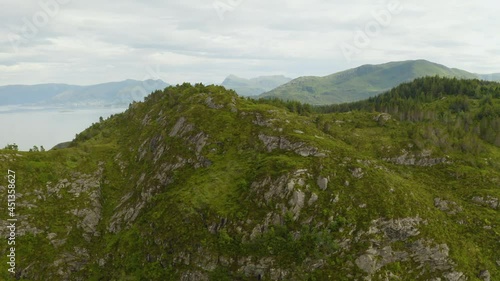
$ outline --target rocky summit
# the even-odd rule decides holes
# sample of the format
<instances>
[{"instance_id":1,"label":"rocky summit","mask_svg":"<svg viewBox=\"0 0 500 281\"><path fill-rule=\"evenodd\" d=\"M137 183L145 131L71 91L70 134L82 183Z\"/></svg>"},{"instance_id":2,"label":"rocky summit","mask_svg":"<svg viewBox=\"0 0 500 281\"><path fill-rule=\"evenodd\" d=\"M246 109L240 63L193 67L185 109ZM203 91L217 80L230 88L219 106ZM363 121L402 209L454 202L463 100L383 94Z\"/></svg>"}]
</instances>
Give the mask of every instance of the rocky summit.
<instances>
[{"instance_id":1,"label":"rocky summit","mask_svg":"<svg viewBox=\"0 0 500 281\"><path fill-rule=\"evenodd\" d=\"M21 152L9 147L0 151L0 170L5 173L0 184L0 191L6 199L9 188L7 170L15 172L16 180L15 272L9 272L9 227L7 201L0 204L1 222L0 233L4 238L0 276L2 280L335 280L430 280L435 281L500 280L500 150L494 128L500 104L500 85L495 83L427 78L391 91L409 91L414 94L361 106L351 105L350 110L317 108L295 103L245 99L222 87L184 84L154 92L142 102L131 103L127 111L96 123L76 136L68 147L44 152ZM457 82L464 87L453 88ZM408 107L410 100L417 105Z\"/></svg>"}]
</instances>

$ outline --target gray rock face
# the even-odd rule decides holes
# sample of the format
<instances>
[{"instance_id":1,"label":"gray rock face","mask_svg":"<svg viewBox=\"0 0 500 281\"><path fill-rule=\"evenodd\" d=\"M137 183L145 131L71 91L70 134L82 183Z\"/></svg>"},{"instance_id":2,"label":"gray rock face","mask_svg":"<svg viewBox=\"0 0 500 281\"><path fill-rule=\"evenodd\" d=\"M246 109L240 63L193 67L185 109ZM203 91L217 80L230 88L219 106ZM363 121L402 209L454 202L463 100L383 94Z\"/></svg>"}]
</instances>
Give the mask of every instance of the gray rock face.
<instances>
[{"instance_id":1,"label":"gray rock face","mask_svg":"<svg viewBox=\"0 0 500 281\"><path fill-rule=\"evenodd\" d=\"M420 233L417 226L422 223L426 223L425 221L418 217L414 218L393 219L387 220L379 219L372 222L372 227L370 227L369 233L378 233L382 232L389 240L393 242L398 241L403 241L410 237L418 236Z\"/></svg>"},{"instance_id":2,"label":"gray rock face","mask_svg":"<svg viewBox=\"0 0 500 281\"><path fill-rule=\"evenodd\" d=\"M359 179L363 178L364 174L363 170L361 169L363 168L354 168L351 172L353 177L357 179Z\"/></svg>"},{"instance_id":3,"label":"gray rock face","mask_svg":"<svg viewBox=\"0 0 500 281\"><path fill-rule=\"evenodd\" d=\"M428 167L443 164L449 163L448 158L430 158L430 151L424 151L417 155L411 154L407 151L403 151L403 154L400 156L392 158L385 158L382 160L389 162L399 165L412 166L419 166Z\"/></svg>"},{"instance_id":4,"label":"gray rock face","mask_svg":"<svg viewBox=\"0 0 500 281\"><path fill-rule=\"evenodd\" d=\"M255 192L262 193L265 200L263 203L269 204L274 200L280 201L287 200L290 208L286 208L282 209L283 213L282 216L287 211L291 211L295 216L299 215L301 210L304 206L306 194L301 190L296 187L305 187L305 179L306 179L312 176L306 172L308 170L298 170L291 175L280 177L273 181L270 177L261 182L255 182L250 186Z\"/></svg>"},{"instance_id":5,"label":"gray rock face","mask_svg":"<svg viewBox=\"0 0 500 281\"><path fill-rule=\"evenodd\" d=\"M292 197L289 202L290 207L291 205L291 210L294 215L294 218L297 219L300 214L301 209L304 207L305 195L306 194L302 191L300 190L294 190Z\"/></svg>"},{"instance_id":6,"label":"gray rock face","mask_svg":"<svg viewBox=\"0 0 500 281\"><path fill-rule=\"evenodd\" d=\"M410 255L408 253L400 251L394 251L391 246L387 246L381 249L369 248L364 255L361 256L356 259L355 262L358 267L370 275L374 273L384 266L390 263L398 261L406 261Z\"/></svg>"},{"instance_id":7,"label":"gray rock face","mask_svg":"<svg viewBox=\"0 0 500 281\"><path fill-rule=\"evenodd\" d=\"M386 113L382 113L378 115L379 116L374 117L374 120L380 123L382 122L386 122L392 119L392 116L390 114Z\"/></svg>"},{"instance_id":8,"label":"gray rock face","mask_svg":"<svg viewBox=\"0 0 500 281\"><path fill-rule=\"evenodd\" d=\"M489 281L491 280L491 276L489 271L487 270L483 270L479 273L478 277L484 281Z\"/></svg>"},{"instance_id":9,"label":"gray rock face","mask_svg":"<svg viewBox=\"0 0 500 281\"><path fill-rule=\"evenodd\" d=\"M74 247L72 252L65 252L61 254L57 260L51 265L57 269L57 275L59 276L58 280L70 280L70 278L74 272L77 272L83 268L90 260L90 256L87 249L84 248Z\"/></svg>"},{"instance_id":10,"label":"gray rock face","mask_svg":"<svg viewBox=\"0 0 500 281\"><path fill-rule=\"evenodd\" d=\"M314 205L314 204L318 199L319 198L317 194L313 193L312 194L308 202L308 205Z\"/></svg>"},{"instance_id":11,"label":"gray rock face","mask_svg":"<svg viewBox=\"0 0 500 281\"><path fill-rule=\"evenodd\" d=\"M320 189L322 190L326 190L328 187L328 179L321 176L318 176L317 181L317 183Z\"/></svg>"},{"instance_id":12,"label":"gray rock face","mask_svg":"<svg viewBox=\"0 0 500 281\"><path fill-rule=\"evenodd\" d=\"M215 109L220 109L224 107L223 105L217 104L214 102L212 97L207 97L207 99L205 101L206 105L210 108Z\"/></svg>"},{"instance_id":13,"label":"gray rock face","mask_svg":"<svg viewBox=\"0 0 500 281\"><path fill-rule=\"evenodd\" d=\"M207 281L209 280L208 275L199 271L190 271L192 272L187 272L182 275L181 277L181 281Z\"/></svg>"},{"instance_id":14,"label":"gray rock face","mask_svg":"<svg viewBox=\"0 0 500 281\"><path fill-rule=\"evenodd\" d=\"M466 281L467 279L467 278L463 273L459 272L451 272L444 275L444 276L447 281Z\"/></svg>"},{"instance_id":15,"label":"gray rock face","mask_svg":"<svg viewBox=\"0 0 500 281\"><path fill-rule=\"evenodd\" d=\"M302 142L293 143L284 137L268 136L263 134L259 134L259 139L263 142L265 147L268 152L271 152L277 149L288 151L293 151L298 154L304 157L312 156L319 157L324 157L327 155L324 153L322 153L316 148L309 146Z\"/></svg>"},{"instance_id":16,"label":"gray rock face","mask_svg":"<svg viewBox=\"0 0 500 281\"><path fill-rule=\"evenodd\" d=\"M253 123L253 124L264 127L272 127L272 122L275 120L267 120L259 113L255 113L255 120L251 122Z\"/></svg>"},{"instance_id":17,"label":"gray rock face","mask_svg":"<svg viewBox=\"0 0 500 281\"><path fill-rule=\"evenodd\" d=\"M385 220L383 219L374 220L368 232L361 233L361 237L369 235L364 238L371 241L372 245L360 256L355 260L355 264L368 275L368 280L386 265L396 262L406 262L411 261L420 265L418 268L422 269L421 275L428 270L431 273L440 273L448 280L465 280L465 276L461 273L454 270L454 264L449 257L449 247L445 244L436 244L431 240L422 238L410 243L406 243L405 249L399 250L393 250L395 242L407 242L409 238L416 237L420 235L418 228L419 224L426 224L427 222L418 217L414 218L409 218ZM373 238L372 235L379 235L375 237L379 237L382 233L382 238ZM349 247L347 243L344 247Z\"/></svg>"},{"instance_id":18,"label":"gray rock face","mask_svg":"<svg viewBox=\"0 0 500 281\"><path fill-rule=\"evenodd\" d=\"M435 198L434 201L434 206L440 210L447 213L451 215L454 215L462 211L463 210L456 202L444 200L439 198Z\"/></svg>"},{"instance_id":19,"label":"gray rock face","mask_svg":"<svg viewBox=\"0 0 500 281\"><path fill-rule=\"evenodd\" d=\"M431 272L440 271L444 271L449 270L453 268L453 263L448 259L449 253L449 249L446 244L434 245L433 241L420 239L411 245L410 250L411 248L413 260L421 264L426 264L430 266Z\"/></svg>"},{"instance_id":20,"label":"gray rock face","mask_svg":"<svg viewBox=\"0 0 500 281\"><path fill-rule=\"evenodd\" d=\"M499 199L491 196L482 197L478 196L474 197L473 197L472 201L478 205L487 206L493 209L497 209L499 205Z\"/></svg>"},{"instance_id":21,"label":"gray rock face","mask_svg":"<svg viewBox=\"0 0 500 281\"><path fill-rule=\"evenodd\" d=\"M184 117L180 117L172 129L169 134L170 137L182 136L191 131L195 128L194 127L192 124L187 123L187 119Z\"/></svg>"}]
</instances>

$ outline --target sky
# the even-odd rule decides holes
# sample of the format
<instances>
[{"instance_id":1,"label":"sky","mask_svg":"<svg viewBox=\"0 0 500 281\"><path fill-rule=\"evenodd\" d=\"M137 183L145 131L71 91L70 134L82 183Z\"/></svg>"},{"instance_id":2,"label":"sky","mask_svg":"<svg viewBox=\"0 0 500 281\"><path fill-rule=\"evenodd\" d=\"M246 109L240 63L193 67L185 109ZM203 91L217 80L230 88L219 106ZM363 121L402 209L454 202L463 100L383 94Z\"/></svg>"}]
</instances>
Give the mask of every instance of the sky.
<instances>
[{"instance_id":1,"label":"sky","mask_svg":"<svg viewBox=\"0 0 500 281\"><path fill-rule=\"evenodd\" d=\"M481 74L500 73L500 16L500 4L497 0L471 1L459 0L452 2L429 0L301 0L185 0L181 1L163 0L84 0L0 0L0 85L22 84L59 83L86 85L129 79L161 79L170 84L186 82L220 83L230 74L248 78L264 75L283 75L293 78L301 76L322 76L366 64L377 64L392 61L423 59Z\"/></svg>"}]
</instances>

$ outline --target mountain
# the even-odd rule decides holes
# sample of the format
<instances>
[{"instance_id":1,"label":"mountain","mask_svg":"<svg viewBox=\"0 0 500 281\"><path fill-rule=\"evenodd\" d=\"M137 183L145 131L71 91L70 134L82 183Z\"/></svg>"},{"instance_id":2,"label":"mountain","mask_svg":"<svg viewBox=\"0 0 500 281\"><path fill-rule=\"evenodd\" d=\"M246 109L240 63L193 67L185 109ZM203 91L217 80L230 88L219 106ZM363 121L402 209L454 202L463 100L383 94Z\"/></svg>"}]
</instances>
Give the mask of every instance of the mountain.
<instances>
[{"instance_id":1,"label":"mountain","mask_svg":"<svg viewBox=\"0 0 500 281\"><path fill-rule=\"evenodd\" d=\"M500 147L481 135L482 131L496 134L500 112L500 84L475 80L464 81L440 78L426 78L400 86L386 95L397 97L391 100L369 100L370 106L347 112L271 100L249 100L221 87L185 84L154 92L142 102L130 104L128 110L93 125L79 134L68 147L44 152L21 152L10 149L0 150L0 170L4 171L0 192L6 195L16 193L15 207L0 203L0 234L5 238L1 253L0 280L13 280L8 270L15 265L15 280L420 280L498 280L500 276L500 218L499 213ZM386 112L373 111L377 105L388 107ZM6 221L8 216L19 221Z\"/></svg>"},{"instance_id":2,"label":"mountain","mask_svg":"<svg viewBox=\"0 0 500 281\"><path fill-rule=\"evenodd\" d=\"M234 75L230 75L225 79L221 85L228 89L235 90L239 95L244 96L255 96L271 90L288 82L293 79L283 76L279 75L275 76L263 76L255 78L249 79L241 78Z\"/></svg>"},{"instance_id":3,"label":"mountain","mask_svg":"<svg viewBox=\"0 0 500 281\"><path fill-rule=\"evenodd\" d=\"M481 78L480 76L463 70L451 68L424 60L417 60L413 61L392 62L379 65L365 65L355 68L323 77L300 77L290 82L259 96L263 98L277 98L285 100L294 100L315 105L335 104L360 100L379 94L392 88L404 82L410 81L416 78L427 76L434 76L464 78L468 79ZM492 77L491 75L485 75L481 77L486 78Z\"/></svg>"},{"instance_id":4,"label":"mountain","mask_svg":"<svg viewBox=\"0 0 500 281\"><path fill-rule=\"evenodd\" d=\"M483 80L490 81L495 81L500 82L500 73L496 73L492 74L479 74L479 78Z\"/></svg>"},{"instance_id":5,"label":"mountain","mask_svg":"<svg viewBox=\"0 0 500 281\"><path fill-rule=\"evenodd\" d=\"M79 86L63 84L18 85L0 86L0 106L5 105L18 105L63 106L98 106L121 105L127 105L133 101L140 101L151 92L155 90L161 90L169 85L161 80L147 80L143 81L131 80L127 80L120 82L114 82L88 86Z\"/></svg>"}]
</instances>

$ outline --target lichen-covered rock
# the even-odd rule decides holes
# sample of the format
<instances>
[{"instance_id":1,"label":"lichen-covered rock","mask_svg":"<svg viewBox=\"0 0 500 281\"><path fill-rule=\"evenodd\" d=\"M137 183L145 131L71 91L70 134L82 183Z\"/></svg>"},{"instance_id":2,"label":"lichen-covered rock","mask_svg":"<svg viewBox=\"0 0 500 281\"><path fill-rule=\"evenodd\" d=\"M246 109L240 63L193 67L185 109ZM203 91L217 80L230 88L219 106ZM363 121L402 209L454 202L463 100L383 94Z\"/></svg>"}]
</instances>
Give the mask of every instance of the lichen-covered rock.
<instances>
[{"instance_id":1,"label":"lichen-covered rock","mask_svg":"<svg viewBox=\"0 0 500 281\"><path fill-rule=\"evenodd\" d=\"M213 98L209 96L209 97L206 98L205 102L208 107L212 109L220 109L224 107L224 106L220 104L216 104L213 100Z\"/></svg>"},{"instance_id":2,"label":"lichen-covered rock","mask_svg":"<svg viewBox=\"0 0 500 281\"><path fill-rule=\"evenodd\" d=\"M479 273L478 277L484 281L489 281L491 280L491 276L489 271L487 270L483 270Z\"/></svg>"},{"instance_id":3,"label":"lichen-covered rock","mask_svg":"<svg viewBox=\"0 0 500 281\"><path fill-rule=\"evenodd\" d=\"M325 157L327 154L320 152L316 147L309 146L302 142L293 143L286 138L281 136L280 137L274 136L268 136L263 134L259 134L259 138L263 143L267 151L271 152L277 149L288 151L293 151L299 155L306 157L310 156L321 157Z\"/></svg>"},{"instance_id":4,"label":"lichen-covered rock","mask_svg":"<svg viewBox=\"0 0 500 281\"><path fill-rule=\"evenodd\" d=\"M322 177L323 176L318 176L317 181L317 183L320 189L322 190L326 190L328 187L328 178Z\"/></svg>"},{"instance_id":5,"label":"lichen-covered rock","mask_svg":"<svg viewBox=\"0 0 500 281\"><path fill-rule=\"evenodd\" d=\"M460 207L456 202L440 199L442 198L435 198L434 201L434 206L440 210L447 213L451 215L454 215L458 213L463 211L462 207Z\"/></svg>"},{"instance_id":6,"label":"lichen-covered rock","mask_svg":"<svg viewBox=\"0 0 500 281\"><path fill-rule=\"evenodd\" d=\"M317 194L313 193L312 193L310 198L308 202L308 206L309 204L310 206L314 204L318 199L319 198Z\"/></svg>"},{"instance_id":7,"label":"lichen-covered rock","mask_svg":"<svg viewBox=\"0 0 500 281\"><path fill-rule=\"evenodd\" d=\"M428 239L419 239L414 242L409 243L407 239L420 236L418 225L428 223L419 217L413 218L394 219L388 220L380 219L372 221L371 228L365 233L361 233L361 237L368 234L367 239L373 235L383 234L382 238L371 238L371 246L361 255L355 261L356 265L367 274L369 278L385 266L395 262L406 262L410 261L418 264L422 274L428 270L429 273L442 273L445 278L460 278L451 280L462 280L463 274L454 270L454 263L449 256L449 247L445 244L437 244L433 241ZM393 250L394 243L399 241L407 243L405 248L397 251ZM345 241L344 248L348 247L351 241Z\"/></svg>"},{"instance_id":8,"label":"lichen-covered rock","mask_svg":"<svg viewBox=\"0 0 500 281\"><path fill-rule=\"evenodd\" d=\"M382 160L389 162L399 165L412 166L416 166L429 167L437 165L442 164L450 163L447 158L443 157L439 158L430 158L430 151L423 151L418 155L412 154L405 150L403 150L403 154L400 156L392 158L385 158Z\"/></svg>"},{"instance_id":9,"label":"lichen-covered rock","mask_svg":"<svg viewBox=\"0 0 500 281\"><path fill-rule=\"evenodd\" d=\"M499 199L491 196L482 197L478 196L476 196L472 198L472 201L478 205L487 206L493 209L497 209L499 205Z\"/></svg>"},{"instance_id":10,"label":"lichen-covered rock","mask_svg":"<svg viewBox=\"0 0 500 281\"><path fill-rule=\"evenodd\" d=\"M363 169L361 168L355 168L351 170L352 176L357 179L361 179L364 175Z\"/></svg>"},{"instance_id":11,"label":"lichen-covered rock","mask_svg":"<svg viewBox=\"0 0 500 281\"><path fill-rule=\"evenodd\" d=\"M180 117L174 126L171 130L169 134L170 137L173 137L182 136L191 131L195 128L194 127L192 124L187 123L187 119L184 117Z\"/></svg>"},{"instance_id":12,"label":"lichen-covered rock","mask_svg":"<svg viewBox=\"0 0 500 281\"><path fill-rule=\"evenodd\" d=\"M207 274L200 271L190 271L183 273L181 277L181 281L208 281L209 279Z\"/></svg>"}]
</instances>

